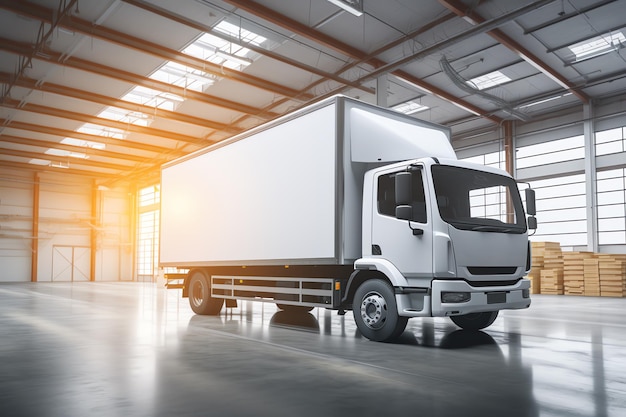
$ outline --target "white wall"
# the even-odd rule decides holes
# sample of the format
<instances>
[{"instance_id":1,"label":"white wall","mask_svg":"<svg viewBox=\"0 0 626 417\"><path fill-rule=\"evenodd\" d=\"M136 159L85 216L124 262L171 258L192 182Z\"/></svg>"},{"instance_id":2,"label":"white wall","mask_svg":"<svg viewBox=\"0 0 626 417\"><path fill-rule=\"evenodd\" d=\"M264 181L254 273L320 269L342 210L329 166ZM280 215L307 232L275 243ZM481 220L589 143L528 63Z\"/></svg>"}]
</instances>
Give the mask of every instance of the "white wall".
<instances>
[{"instance_id":1,"label":"white wall","mask_svg":"<svg viewBox=\"0 0 626 417\"><path fill-rule=\"evenodd\" d=\"M13 281L24 281L30 279L31 259L32 213L32 204L33 192L32 175L22 174L11 171L12 176L8 177L9 171L0 168L0 282Z\"/></svg>"},{"instance_id":2,"label":"white wall","mask_svg":"<svg viewBox=\"0 0 626 417\"><path fill-rule=\"evenodd\" d=\"M95 280L129 280L133 279L132 256L130 194L127 187L97 190L96 206L97 218L91 219L93 183L92 179L59 173L40 173L39 178L39 224L37 236L37 281L89 281L91 268L91 231L96 229L96 250ZM30 281L34 238L33 225L33 203L35 199L35 174L31 172L0 168L0 282Z\"/></svg>"}]
</instances>

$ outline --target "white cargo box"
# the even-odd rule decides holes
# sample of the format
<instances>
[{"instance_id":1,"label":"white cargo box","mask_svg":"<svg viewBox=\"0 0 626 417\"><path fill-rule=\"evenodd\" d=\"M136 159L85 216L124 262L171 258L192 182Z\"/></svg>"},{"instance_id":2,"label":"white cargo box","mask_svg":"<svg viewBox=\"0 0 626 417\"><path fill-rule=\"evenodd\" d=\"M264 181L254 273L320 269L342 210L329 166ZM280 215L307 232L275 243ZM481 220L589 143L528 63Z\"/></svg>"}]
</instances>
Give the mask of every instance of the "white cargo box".
<instances>
[{"instance_id":1,"label":"white cargo box","mask_svg":"<svg viewBox=\"0 0 626 417\"><path fill-rule=\"evenodd\" d=\"M363 173L374 166L423 157L455 158L446 128L426 123L390 110L381 109L341 96L337 96L278 119L163 166L161 177L161 204L160 259L162 266L261 265L348 264L361 257L361 225Z\"/></svg>"}]
</instances>

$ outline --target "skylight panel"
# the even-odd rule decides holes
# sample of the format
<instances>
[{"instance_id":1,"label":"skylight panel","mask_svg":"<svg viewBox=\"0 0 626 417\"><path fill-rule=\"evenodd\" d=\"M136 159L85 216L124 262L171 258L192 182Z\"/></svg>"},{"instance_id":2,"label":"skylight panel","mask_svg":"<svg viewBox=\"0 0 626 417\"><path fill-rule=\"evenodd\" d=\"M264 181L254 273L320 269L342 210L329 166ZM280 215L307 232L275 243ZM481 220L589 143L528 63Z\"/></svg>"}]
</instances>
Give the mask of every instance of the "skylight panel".
<instances>
[{"instance_id":1,"label":"skylight panel","mask_svg":"<svg viewBox=\"0 0 626 417\"><path fill-rule=\"evenodd\" d=\"M87 154L83 153L75 152L64 150L51 148L46 151L45 150L45 154L56 156L64 157L68 157L80 159L88 159L89 157Z\"/></svg>"},{"instance_id":2,"label":"skylight panel","mask_svg":"<svg viewBox=\"0 0 626 417\"><path fill-rule=\"evenodd\" d=\"M217 77L199 70L193 69L177 63L170 61L153 73L149 78L195 91L202 91L207 87L213 85Z\"/></svg>"},{"instance_id":3,"label":"skylight panel","mask_svg":"<svg viewBox=\"0 0 626 417\"><path fill-rule=\"evenodd\" d=\"M108 107L97 115L100 117L112 120L126 123L140 126L147 127L152 122L152 118L148 115L144 113L135 111L130 111L123 109L115 107Z\"/></svg>"},{"instance_id":4,"label":"skylight panel","mask_svg":"<svg viewBox=\"0 0 626 417\"><path fill-rule=\"evenodd\" d=\"M607 33L597 37L592 38L582 42L569 46L570 51L575 55L575 60L579 61L592 58L606 54L616 50L626 44L626 37L622 31L612 33Z\"/></svg>"},{"instance_id":5,"label":"skylight panel","mask_svg":"<svg viewBox=\"0 0 626 417\"><path fill-rule=\"evenodd\" d=\"M43 166L47 166L51 164L51 161L47 160L38 159L36 158L32 158L34 159L30 159L29 162L31 164Z\"/></svg>"},{"instance_id":6,"label":"skylight panel","mask_svg":"<svg viewBox=\"0 0 626 417\"><path fill-rule=\"evenodd\" d=\"M203 34L200 38L183 50L183 53L211 62L215 64L224 66L232 69L241 70L252 63L251 59L247 57L250 52L247 48L232 43L210 34Z\"/></svg>"},{"instance_id":7,"label":"skylight panel","mask_svg":"<svg viewBox=\"0 0 626 417\"><path fill-rule=\"evenodd\" d=\"M425 106L413 101L409 101L392 107L393 110L403 113L408 115L413 114L429 109L429 107Z\"/></svg>"},{"instance_id":8,"label":"skylight panel","mask_svg":"<svg viewBox=\"0 0 626 417\"><path fill-rule=\"evenodd\" d=\"M183 102L184 98L174 94L160 91L141 86L136 86L121 99L139 104L172 111L177 107L179 103Z\"/></svg>"},{"instance_id":9,"label":"skylight panel","mask_svg":"<svg viewBox=\"0 0 626 417\"><path fill-rule=\"evenodd\" d=\"M101 126L95 124L87 123L80 127L77 132L117 139L125 139L126 135L126 132L120 129Z\"/></svg>"},{"instance_id":10,"label":"skylight panel","mask_svg":"<svg viewBox=\"0 0 626 417\"><path fill-rule=\"evenodd\" d=\"M253 62L254 53L249 49L237 43L233 43L228 40L210 33L205 33L193 43L183 50L183 53L220 65L233 69L242 70ZM239 40L244 43L260 46L267 41L267 38L226 21L222 21L213 28L217 32L223 33L229 37Z\"/></svg>"},{"instance_id":11,"label":"skylight panel","mask_svg":"<svg viewBox=\"0 0 626 417\"><path fill-rule=\"evenodd\" d=\"M254 44L252 45L260 46L267 41L267 38L242 28L241 27L226 21L222 21L214 27L215 30L236 38L240 39L244 42Z\"/></svg>"},{"instance_id":12,"label":"skylight panel","mask_svg":"<svg viewBox=\"0 0 626 417\"><path fill-rule=\"evenodd\" d=\"M60 143L79 147L83 147L92 149L103 150L106 148L105 144L97 142L89 141L66 137Z\"/></svg>"},{"instance_id":13,"label":"skylight panel","mask_svg":"<svg viewBox=\"0 0 626 417\"><path fill-rule=\"evenodd\" d=\"M240 45L206 32L194 42L185 48L182 52L188 55L228 68L240 71L252 63L255 55L251 50ZM169 61L153 73L149 78L195 91L202 92L219 80L218 76L171 61ZM150 98L149 88L138 91L133 90L123 99L147 105L172 110L176 107L178 101L183 101L183 98L175 95L164 95L168 93L153 94ZM259 46L266 42L267 38L222 20L214 29L230 37L235 38L243 42Z\"/></svg>"},{"instance_id":14,"label":"skylight panel","mask_svg":"<svg viewBox=\"0 0 626 417\"><path fill-rule=\"evenodd\" d=\"M468 81L468 85L469 84L475 87L480 90L486 89L492 87L511 81L511 79L500 71L495 71L490 73L474 78Z\"/></svg>"}]
</instances>

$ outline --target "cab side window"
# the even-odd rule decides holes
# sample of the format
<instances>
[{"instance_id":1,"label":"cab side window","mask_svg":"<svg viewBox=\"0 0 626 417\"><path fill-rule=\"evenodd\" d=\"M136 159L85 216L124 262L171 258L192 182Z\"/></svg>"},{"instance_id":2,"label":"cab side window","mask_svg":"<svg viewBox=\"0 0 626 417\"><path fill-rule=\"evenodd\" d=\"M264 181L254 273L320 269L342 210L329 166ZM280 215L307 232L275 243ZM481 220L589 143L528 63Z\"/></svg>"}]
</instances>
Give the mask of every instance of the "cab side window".
<instances>
[{"instance_id":1,"label":"cab side window","mask_svg":"<svg viewBox=\"0 0 626 417\"><path fill-rule=\"evenodd\" d=\"M378 212L383 215L395 217L396 202L395 199L395 173L382 175L378 179L378 193L377 197L378 203ZM422 176L422 171L412 171L412 202L413 212L412 221L423 223L427 223L427 217L426 202Z\"/></svg>"}]
</instances>

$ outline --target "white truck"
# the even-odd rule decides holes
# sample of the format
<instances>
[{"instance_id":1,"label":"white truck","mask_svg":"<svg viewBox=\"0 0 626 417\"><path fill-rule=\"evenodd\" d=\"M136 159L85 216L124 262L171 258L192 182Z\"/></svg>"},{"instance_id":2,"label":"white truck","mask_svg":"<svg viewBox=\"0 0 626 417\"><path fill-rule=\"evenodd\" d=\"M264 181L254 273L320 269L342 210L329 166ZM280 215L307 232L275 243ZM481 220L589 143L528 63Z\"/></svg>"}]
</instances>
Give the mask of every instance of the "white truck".
<instances>
[{"instance_id":1,"label":"white truck","mask_svg":"<svg viewBox=\"0 0 626 417\"><path fill-rule=\"evenodd\" d=\"M516 181L504 171L457 160L452 147L449 129L342 96L335 96L164 165L161 174L160 266L187 269L182 291L196 314L219 315L225 300L228 307L237 305L235 299L273 302L282 310L309 311L316 306L336 310L341 314L351 309L360 333L371 340L384 341L401 335L410 317L450 317L461 329L482 329L493 323L500 309L522 309L530 306L529 280L524 277L530 269L529 226L537 228L535 217L526 218ZM526 194L527 211L534 215L534 192Z\"/></svg>"}]
</instances>

